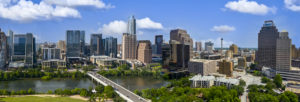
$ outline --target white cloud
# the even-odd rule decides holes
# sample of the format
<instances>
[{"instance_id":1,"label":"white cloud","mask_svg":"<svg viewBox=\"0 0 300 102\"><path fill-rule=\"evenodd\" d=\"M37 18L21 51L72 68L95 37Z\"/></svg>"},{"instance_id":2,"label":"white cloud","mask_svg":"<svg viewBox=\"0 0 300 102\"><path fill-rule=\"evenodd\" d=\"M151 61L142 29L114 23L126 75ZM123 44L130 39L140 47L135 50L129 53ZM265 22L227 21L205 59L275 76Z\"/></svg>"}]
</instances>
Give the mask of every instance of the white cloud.
<instances>
[{"instance_id":1,"label":"white cloud","mask_svg":"<svg viewBox=\"0 0 300 102\"><path fill-rule=\"evenodd\" d=\"M295 11L300 11L300 0L284 0L285 6L287 8L290 10Z\"/></svg>"},{"instance_id":2,"label":"white cloud","mask_svg":"<svg viewBox=\"0 0 300 102\"><path fill-rule=\"evenodd\" d=\"M109 4L108 5L106 4L101 0L45 0L43 1L49 4L55 4L53 5L67 6L71 7L80 6L93 6L99 8L111 8L115 7Z\"/></svg>"},{"instance_id":3,"label":"white cloud","mask_svg":"<svg viewBox=\"0 0 300 102\"><path fill-rule=\"evenodd\" d=\"M107 35L112 34L122 34L127 32L127 23L124 21L118 20L114 20L116 21L110 22L109 24L105 24L102 26L103 27L99 29L101 33L102 32L104 34L109 34Z\"/></svg>"},{"instance_id":4,"label":"white cloud","mask_svg":"<svg viewBox=\"0 0 300 102\"><path fill-rule=\"evenodd\" d=\"M116 20L114 21L113 21L107 24L103 24L101 28L100 27L99 32L103 32L101 33L109 35L112 34L117 34L119 35L127 32L127 22L125 21L120 20ZM158 23L151 20L151 19L147 17L142 19L138 19L136 20L137 25L137 29L149 29L153 30L152 29L156 30L159 29L157 30L163 29L163 27L161 23ZM138 30L137 34L143 34L144 32L140 30Z\"/></svg>"},{"instance_id":5,"label":"white cloud","mask_svg":"<svg viewBox=\"0 0 300 102\"><path fill-rule=\"evenodd\" d=\"M47 20L55 18L64 18L68 17L75 18L79 18L81 17L80 12L76 9L73 7L77 6L94 6L98 8L107 8L111 5L107 5L102 2L103 1L97 0L55 0L55 1L60 2L62 3L60 4L53 3L49 2L54 0L47 0L43 0L38 3L35 3L29 0L1 0L0 3L0 17L3 18L12 20L17 21L21 21L21 22L25 21L40 20ZM66 2L66 5L63 5L63 2ZM74 3L70 3L72 2L74 1ZM78 3L82 3L81 5Z\"/></svg>"},{"instance_id":6,"label":"white cloud","mask_svg":"<svg viewBox=\"0 0 300 102\"><path fill-rule=\"evenodd\" d=\"M214 47L221 47L221 37L216 38L218 39L212 39L202 40L200 41L204 43L210 41L214 43ZM234 43L231 41L229 41L225 39L223 39L223 44L224 48L228 47L232 44Z\"/></svg>"},{"instance_id":7,"label":"white cloud","mask_svg":"<svg viewBox=\"0 0 300 102\"><path fill-rule=\"evenodd\" d=\"M214 26L211 30L212 31L220 33L226 33L230 32L235 31L235 27L226 25L222 25L218 26Z\"/></svg>"},{"instance_id":8,"label":"white cloud","mask_svg":"<svg viewBox=\"0 0 300 102\"><path fill-rule=\"evenodd\" d=\"M163 27L161 23L158 23L151 20L151 19L147 17L142 19L137 20L137 27L141 29L163 29Z\"/></svg>"},{"instance_id":9,"label":"white cloud","mask_svg":"<svg viewBox=\"0 0 300 102\"><path fill-rule=\"evenodd\" d=\"M227 8L233 11L235 11L243 13L247 13L257 15L264 15L270 12L274 13L276 12L276 8L274 7L269 7L263 4L259 4L255 1L241 0L237 0L239 1L232 1L226 2L228 3L224 6Z\"/></svg>"}]
</instances>

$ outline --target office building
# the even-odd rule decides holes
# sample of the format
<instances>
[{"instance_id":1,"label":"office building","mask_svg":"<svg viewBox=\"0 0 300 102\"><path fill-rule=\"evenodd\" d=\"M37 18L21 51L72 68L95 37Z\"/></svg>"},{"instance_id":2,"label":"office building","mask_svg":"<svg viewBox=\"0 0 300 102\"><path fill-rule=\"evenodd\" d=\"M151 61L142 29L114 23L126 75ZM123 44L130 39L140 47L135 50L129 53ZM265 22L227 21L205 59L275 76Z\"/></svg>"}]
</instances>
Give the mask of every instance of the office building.
<instances>
[{"instance_id":1,"label":"office building","mask_svg":"<svg viewBox=\"0 0 300 102\"><path fill-rule=\"evenodd\" d=\"M76 30L69 30L67 31L66 32L66 57L69 58L76 58L83 57L84 55L85 38L85 33L84 31Z\"/></svg>"},{"instance_id":2,"label":"office building","mask_svg":"<svg viewBox=\"0 0 300 102\"><path fill-rule=\"evenodd\" d=\"M59 40L56 46L56 48L60 49L60 57L61 59L65 59L66 57L66 42L63 40Z\"/></svg>"},{"instance_id":3,"label":"office building","mask_svg":"<svg viewBox=\"0 0 300 102\"><path fill-rule=\"evenodd\" d=\"M165 68L169 68L170 63L171 59L171 48L170 44L163 44L162 47L162 67Z\"/></svg>"},{"instance_id":4,"label":"office building","mask_svg":"<svg viewBox=\"0 0 300 102\"><path fill-rule=\"evenodd\" d=\"M13 46L14 42L13 44L14 35L13 31L9 30L8 33L9 37L8 35L7 39L9 50L8 54L9 52L9 56L7 57L9 57L9 61L11 61L11 56L13 56L13 48L14 44Z\"/></svg>"},{"instance_id":5,"label":"office building","mask_svg":"<svg viewBox=\"0 0 300 102\"><path fill-rule=\"evenodd\" d=\"M175 30L171 30L170 33L170 40L174 40L180 42L182 44L188 45L191 47L189 47L190 49L189 52L190 50L189 55L191 59L193 56L193 39L189 36L191 35L187 34L187 31L182 29L173 29Z\"/></svg>"},{"instance_id":6,"label":"office building","mask_svg":"<svg viewBox=\"0 0 300 102\"><path fill-rule=\"evenodd\" d=\"M258 44L257 59L258 65L261 69L263 66L268 67L275 69L276 67L276 44L278 37L279 39L279 34L278 30L275 25L273 21L265 21L265 22L258 35Z\"/></svg>"},{"instance_id":7,"label":"office building","mask_svg":"<svg viewBox=\"0 0 300 102\"><path fill-rule=\"evenodd\" d=\"M61 52L59 48L51 48L47 47L49 48L42 48L42 59L45 60L57 59L61 59L61 53L60 55Z\"/></svg>"},{"instance_id":8,"label":"office building","mask_svg":"<svg viewBox=\"0 0 300 102\"><path fill-rule=\"evenodd\" d=\"M1 31L1 28L0 30L0 69L4 69L6 66L8 62L8 54L9 48L7 42L7 38L4 32Z\"/></svg>"},{"instance_id":9,"label":"office building","mask_svg":"<svg viewBox=\"0 0 300 102\"><path fill-rule=\"evenodd\" d=\"M196 51L199 51L197 52L202 51L202 43L200 42L196 42L195 46L196 44Z\"/></svg>"},{"instance_id":10,"label":"office building","mask_svg":"<svg viewBox=\"0 0 300 102\"><path fill-rule=\"evenodd\" d=\"M118 48L117 42L117 38L109 37L104 39L103 38L104 46L104 51L105 53L104 54L113 58L117 58L117 46Z\"/></svg>"},{"instance_id":11,"label":"office building","mask_svg":"<svg viewBox=\"0 0 300 102\"><path fill-rule=\"evenodd\" d=\"M225 53L225 58L229 59L233 58L233 52L231 50L227 50Z\"/></svg>"},{"instance_id":12,"label":"office building","mask_svg":"<svg viewBox=\"0 0 300 102\"><path fill-rule=\"evenodd\" d=\"M189 48L190 46L185 44L181 44L180 42L174 40L170 40L170 58L169 65L170 63L169 70L170 70L187 69L188 67L188 63L190 59L190 48Z\"/></svg>"},{"instance_id":13,"label":"office building","mask_svg":"<svg viewBox=\"0 0 300 102\"><path fill-rule=\"evenodd\" d=\"M212 86L225 86L229 89L233 87L234 86L239 85L239 81L238 79L228 78L222 77L208 76L197 75L193 76L193 77L189 79L191 83L191 87L194 88L210 88Z\"/></svg>"},{"instance_id":14,"label":"office building","mask_svg":"<svg viewBox=\"0 0 300 102\"><path fill-rule=\"evenodd\" d=\"M288 32L286 31L282 31L284 32L280 32L279 37L276 42L276 70L279 71L279 70L282 71L286 71L290 70L291 66L291 40L288 35Z\"/></svg>"},{"instance_id":15,"label":"office building","mask_svg":"<svg viewBox=\"0 0 300 102\"><path fill-rule=\"evenodd\" d=\"M50 59L52 60L48 60L42 61L42 69L49 68L55 68L59 69L66 68L66 61L57 59Z\"/></svg>"},{"instance_id":16,"label":"office building","mask_svg":"<svg viewBox=\"0 0 300 102\"><path fill-rule=\"evenodd\" d=\"M230 50L234 53L232 54L238 54L238 46L234 44L232 44L229 49Z\"/></svg>"},{"instance_id":17,"label":"office building","mask_svg":"<svg viewBox=\"0 0 300 102\"><path fill-rule=\"evenodd\" d=\"M238 59L238 63L237 68L244 69L247 67L247 62L245 57L239 57Z\"/></svg>"},{"instance_id":18,"label":"office building","mask_svg":"<svg viewBox=\"0 0 300 102\"><path fill-rule=\"evenodd\" d=\"M297 47L293 44L291 48L291 53L292 59L299 59L300 57L300 48L295 48Z\"/></svg>"},{"instance_id":19,"label":"office building","mask_svg":"<svg viewBox=\"0 0 300 102\"><path fill-rule=\"evenodd\" d=\"M148 40L140 40L138 46L138 50L137 54L138 52L137 58L138 60L145 64L148 64L152 62L152 53L151 42Z\"/></svg>"},{"instance_id":20,"label":"office building","mask_svg":"<svg viewBox=\"0 0 300 102\"><path fill-rule=\"evenodd\" d=\"M212 52L213 52L214 48L214 43L213 43L210 41L206 42L205 43L205 51Z\"/></svg>"},{"instance_id":21,"label":"office building","mask_svg":"<svg viewBox=\"0 0 300 102\"><path fill-rule=\"evenodd\" d=\"M155 51L156 53L154 54L162 54L162 49L163 39L163 35L156 35L155 38ZM152 46L152 48L153 48L153 47Z\"/></svg>"},{"instance_id":22,"label":"office building","mask_svg":"<svg viewBox=\"0 0 300 102\"><path fill-rule=\"evenodd\" d=\"M221 74L224 74L228 77L232 77L233 75L233 63L231 61L225 60L221 60L223 61L220 61L218 65L219 65L219 70L217 71Z\"/></svg>"},{"instance_id":23,"label":"office building","mask_svg":"<svg viewBox=\"0 0 300 102\"><path fill-rule=\"evenodd\" d=\"M191 73L204 75L208 75L212 73L217 73L217 64L216 60L212 60L198 59L191 59L188 63L188 71Z\"/></svg>"},{"instance_id":24,"label":"office building","mask_svg":"<svg viewBox=\"0 0 300 102\"><path fill-rule=\"evenodd\" d=\"M12 38L14 38L13 43L14 41L13 52L12 61L15 62L25 63L24 64L24 66L29 67L31 67L35 65L36 61L36 46L35 39L31 33L26 33L28 34L17 34Z\"/></svg>"},{"instance_id":25,"label":"office building","mask_svg":"<svg viewBox=\"0 0 300 102\"><path fill-rule=\"evenodd\" d=\"M133 60L137 58L136 55L137 49L136 51L137 47L136 35L128 34L129 33L125 33L123 34L122 43L122 59L129 60Z\"/></svg>"},{"instance_id":26,"label":"office building","mask_svg":"<svg viewBox=\"0 0 300 102\"><path fill-rule=\"evenodd\" d=\"M127 30L128 32L127 33L132 35L136 35L136 20L134 16L131 16L128 21L128 25L127 28L128 26Z\"/></svg>"},{"instance_id":27,"label":"office building","mask_svg":"<svg viewBox=\"0 0 300 102\"><path fill-rule=\"evenodd\" d=\"M102 36L102 34L93 34L91 35L90 46L90 54L93 55L104 55L104 46Z\"/></svg>"}]
</instances>

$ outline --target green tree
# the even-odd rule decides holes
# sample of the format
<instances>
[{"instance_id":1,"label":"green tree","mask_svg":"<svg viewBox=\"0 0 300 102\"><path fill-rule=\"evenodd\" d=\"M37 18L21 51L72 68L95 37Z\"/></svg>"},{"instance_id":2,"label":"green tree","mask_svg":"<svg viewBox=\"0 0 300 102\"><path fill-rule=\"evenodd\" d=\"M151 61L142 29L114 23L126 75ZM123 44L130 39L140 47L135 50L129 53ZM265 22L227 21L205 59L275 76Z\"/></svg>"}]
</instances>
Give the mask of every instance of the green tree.
<instances>
[{"instance_id":1,"label":"green tree","mask_svg":"<svg viewBox=\"0 0 300 102\"><path fill-rule=\"evenodd\" d=\"M277 88L281 88L282 86L282 76L281 78L280 74L277 74L274 78L273 82L274 82Z\"/></svg>"}]
</instances>

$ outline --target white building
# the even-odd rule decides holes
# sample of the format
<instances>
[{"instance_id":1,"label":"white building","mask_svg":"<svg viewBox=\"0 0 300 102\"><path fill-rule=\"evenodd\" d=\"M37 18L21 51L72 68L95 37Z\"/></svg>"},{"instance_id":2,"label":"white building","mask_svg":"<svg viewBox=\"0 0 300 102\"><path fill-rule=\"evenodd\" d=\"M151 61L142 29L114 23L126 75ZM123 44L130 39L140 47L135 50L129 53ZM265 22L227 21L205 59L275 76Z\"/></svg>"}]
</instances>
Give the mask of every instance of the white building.
<instances>
[{"instance_id":1,"label":"white building","mask_svg":"<svg viewBox=\"0 0 300 102\"><path fill-rule=\"evenodd\" d=\"M191 87L196 88L208 88L212 86L227 86L225 87L230 88L235 85L239 85L239 80L237 79L223 77L207 76L206 76L197 75L189 79L190 80L192 84L191 83Z\"/></svg>"}]
</instances>

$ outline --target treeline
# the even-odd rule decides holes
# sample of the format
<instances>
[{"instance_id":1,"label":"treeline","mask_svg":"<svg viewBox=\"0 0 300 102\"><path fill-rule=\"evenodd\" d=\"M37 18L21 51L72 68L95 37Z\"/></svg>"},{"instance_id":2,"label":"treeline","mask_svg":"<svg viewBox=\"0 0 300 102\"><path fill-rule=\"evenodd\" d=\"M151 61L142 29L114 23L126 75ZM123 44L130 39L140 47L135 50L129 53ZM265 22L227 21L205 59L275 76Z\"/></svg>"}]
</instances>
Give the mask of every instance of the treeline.
<instances>
[{"instance_id":1,"label":"treeline","mask_svg":"<svg viewBox=\"0 0 300 102\"><path fill-rule=\"evenodd\" d=\"M114 90L112 86L107 86L99 85L95 87L95 92L93 92L93 88L91 86L88 90L83 88L67 89L57 89L53 92L50 90L46 93L50 94L54 94L63 96L78 95L82 96L83 97L90 97L89 101L94 102L97 100L100 102L104 101L108 99L113 99L114 102L125 102Z\"/></svg>"},{"instance_id":2,"label":"treeline","mask_svg":"<svg viewBox=\"0 0 300 102\"><path fill-rule=\"evenodd\" d=\"M29 69L27 70L18 70L11 72L6 72L0 71L0 81L8 81L15 80L23 78L41 78L47 80L54 78L83 78L87 76L85 74L78 71L74 72L61 71L51 72L42 72L41 70L37 69Z\"/></svg>"},{"instance_id":3,"label":"treeline","mask_svg":"<svg viewBox=\"0 0 300 102\"><path fill-rule=\"evenodd\" d=\"M224 86L213 87L209 88L191 88L190 85L191 84L188 79L189 78L183 78L179 80L172 80L170 84L165 87L163 87L156 89L145 89L141 91L137 90L134 91L136 94L148 99L150 99L154 102L240 102L239 96L242 95L238 93L236 89L232 88L233 89L228 89Z\"/></svg>"},{"instance_id":4,"label":"treeline","mask_svg":"<svg viewBox=\"0 0 300 102\"><path fill-rule=\"evenodd\" d=\"M25 90L13 91L9 91L5 89L0 90L0 95L27 95L36 94L36 92L30 88L31 89Z\"/></svg>"}]
</instances>

